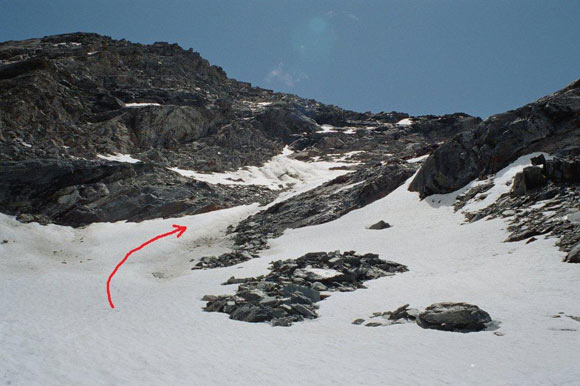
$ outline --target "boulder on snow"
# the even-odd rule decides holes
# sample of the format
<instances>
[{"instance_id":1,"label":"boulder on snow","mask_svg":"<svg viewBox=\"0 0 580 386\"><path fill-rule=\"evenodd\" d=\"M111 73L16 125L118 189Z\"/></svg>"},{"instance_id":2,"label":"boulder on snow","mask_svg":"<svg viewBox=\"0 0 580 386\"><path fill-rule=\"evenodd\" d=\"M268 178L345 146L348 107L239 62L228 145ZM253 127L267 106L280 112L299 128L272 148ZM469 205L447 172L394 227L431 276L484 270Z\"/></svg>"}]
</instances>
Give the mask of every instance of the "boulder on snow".
<instances>
[{"instance_id":1,"label":"boulder on snow","mask_svg":"<svg viewBox=\"0 0 580 386\"><path fill-rule=\"evenodd\" d=\"M473 332L485 329L492 320L489 314L475 305L464 303L456 303L444 302L433 304L426 308L424 312L420 313L417 318L417 323L420 327L428 329L434 329L457 332Z\"/></svg>"},{"instance_id":2,"label":"boulder on snow","mask_svg":"<svg viewBox=\"0 0 580 386\"><path fill-rule=\"evenodd\" d=\"M580 263L580 243L577 243L570 251L564 259L563 261L569 263Z\"/></svg>"},{"instance_id":3,"label":"boulder on snow","mask_svg":"<svg viewBox=\"0 0 580 386\"><path fill-rule=\"evenodd\" d=\"M368 229L374 230L378 230L390 228L391 226L390 224L382 220L380 220L380 221L370 226Z\"/></svg>"}]
</instances>

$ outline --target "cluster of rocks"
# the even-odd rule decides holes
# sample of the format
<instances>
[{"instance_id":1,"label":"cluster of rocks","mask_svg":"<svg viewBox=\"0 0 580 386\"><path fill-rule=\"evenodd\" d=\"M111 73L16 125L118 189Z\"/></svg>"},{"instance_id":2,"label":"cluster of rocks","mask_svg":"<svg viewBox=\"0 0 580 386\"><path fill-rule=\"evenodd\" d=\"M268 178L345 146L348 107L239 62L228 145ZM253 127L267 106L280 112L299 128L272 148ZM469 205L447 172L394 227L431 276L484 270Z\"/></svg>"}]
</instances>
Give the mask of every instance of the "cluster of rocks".
<instances>
[{"instance_id":1,"label":"cluster of rocks","mask_svg":"<svg viewBox=\"0 0 580 386\"><path fill-rule=\"evenodd\" d=\"M381 260L377 254L358 255L353 251L341 253L337 251L328 253L324 252L309 253L297 259L271 262L270 273L264 276L240 279L230 278L225 284L239 284L235 295L207 295L202 299L208 302L204 309L209 312L221 312L229 314L231 319L249 322L269 322L274 326L289 326L294 322L317 318L318 302L328 296L328 292L338 291L345 292L363 288L366 281L407 271L405 266L394 262Z\"/></svg>"},{"instance_id":2,"label":"cluster of rocks","mask_svg":"<svg viewBox=\"0 0 580 386\"><path fill-rule=\"evenodd\" d=\"M430 153L442 143L457 134L471 129L479 123L481 119L460 113L441 116L420 116L411 118L406 114L393 112L362 116L335 124L331 131L304 132L297 136L290 146L302 160L317 157L324 159L328 153L347 153L358 152L352 156L367 167L378 163L391 162L419 157ZM408 118L410 123L403 125L398 124L398 119ZM316 119L317 123L321 125L327 123Z\"/></svg>"},{"instance_id":3,"label":"cluster of rocks","mask_svg":"<svg viewBox=\"0 0 580 386\"><path fill-rule=\"evenodd\" d=\"M527 194L529 191L546 186L550 182L557 184L577 185L580 184L580 158L574 157L567 159L555 158L548 160L542 155L540 155L531 159L532 166L524 168L524 170L516 175L511 193L512 196L519 196Z\"/></svg>"},{"instance_id":4,"label":"cluster of rocks","mask_svg":"<svg viewBox=\"0 0 580 386\"><path fill-rule=\"evenodd\" d=\"M268 238L280 237L281 233L260 233L265 230L264 227L259 227L257 223L246 218L244 226L239 226L235 228L231 226L228 228L228 232L236 232L234 236L234 244L233 246L234 250L243 251L251 254L256 255L262 250L269 248L268 243Z\"/></svg>"},{"instance_id":5,"label":"cluster of rocks","mask_svg":"<svg viewBox=\"0 0 580 386\"><path fill-rule=\"evenodd\" d=\"M238 264L259 256L255 254L253 255L245 251L237 252L239 251L235 251L222 254L218 256L206 256L199 259L195 265L190 270L210 269L217 268L226 267ZM196 259L192 259L190 262L196 261Z\"/></svg>"},{"instance_id":6,"label":"cluster of rocks","mask_svg":"<svg viewBox=\"0 0 580 386\"><path fill-rule=\"evenodd\" d=\"M462 209L465 205L473 199L477 197L478 200L483 200L488 196L484 193L488 191L494 186L494 182L488 182L481 184L477 185L464 193L457 196L453 207L455 211Z\"/></svg>"},{"instance_id":7,"label":"cluster of rocks","mask_svg":"<svg viewBox=\"0 0 580 386\"><path fill-rule=\"evenodd\" d=\"M571 319L577 322L580 322L580 316L568 315L563 312L559 312L559 313L552 316L552 318L559 318L566 317Z\"/></svg>"},{"instance_id":8,"label":"cluster of rocks","mask_svg":"<svg viewBox=\"0 0 580 386\"><path fill-rule=\"evenodd\" d=\"M578 189L580 181L580 160L574 159L565 160L557 158L546 160L542 155L532 159L533 166L527 167L515 176L509 193L503 195L486 208L473 212L463 212L468 222L473 222L483 219L504 218L508 223L507 229L510 234L506 241L513 242L525 240L529 243L535 241L537 236L554 237L560 239L557 243L561 250L569 253L564 261L571 262L580 261L572 251L577 247L580 253L580 190ZM487 185L482 185L484 189L477 187L458 197L457 207L463 207L468 199L480 199L484 198Z\"/></svg>"},{"instance_id":9,"label":"cluster of rocks","mask_svg":"<svg viewBox=\"0 0 580 386\"><path fill-rule=\"evenodd\" d=\"M365 319L361 318L353 320L352 324L357 325L363 325L369 327L375 327L415 322L420 311L413 308L409 308L409 304L406 304L392 311L376 312L368 319L372 319L365 323Z\"/></svg>"},{"instance_id":10,"label":"cluster of rocks","mask_svg":"<svg viewBox=\"0 0 580 386\"><path fill-rule=\"evenodd\" d=\"M371 321L365 323L365 319L357 319L352 322L356 325L363 325L369 327L388 326L388 325L408 323L415 323L422 328L465 333L480 331L492 326L492 320L489 314L475 305L464 303L458 303L444 302L432 304L422 311L413 308L409 308L409 304L404 305L393 311L377 312L370 317Z\"/></svg>"}]
</instances>

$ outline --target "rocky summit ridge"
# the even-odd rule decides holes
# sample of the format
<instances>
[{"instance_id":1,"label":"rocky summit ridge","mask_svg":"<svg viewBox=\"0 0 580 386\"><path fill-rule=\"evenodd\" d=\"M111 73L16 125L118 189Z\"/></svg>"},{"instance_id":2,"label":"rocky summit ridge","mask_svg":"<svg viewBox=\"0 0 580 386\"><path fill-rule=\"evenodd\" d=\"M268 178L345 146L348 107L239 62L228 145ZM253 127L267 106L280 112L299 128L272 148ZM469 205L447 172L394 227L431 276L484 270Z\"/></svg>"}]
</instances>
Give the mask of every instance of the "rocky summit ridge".
<instances>
[{"instance_id":1,"label":"rocky summit ridge","mask_svg":"<svg viewBox=\"0 0 580 386\"><path fill-rule=\"evenodd\" d=\"M220 67L212 66L197 53L170 43L138 44L89 33L74 33L0 44L0 198L0 210L23 219L77 226L94 222L128 220L133 221L198 213L256 201L269 202L278 194L270 189L238 186L234 189L195 181L167 169L193 170L200 173L221 172L262 165L287 146L294 151L293 157L306 162L318 159L332 159L351 153L352 169L363 171L384 179L380 167L384 162L410 169L402 160L426 154L450 137L474 127L481 119L462 114L414 117L413 125L396 123L410 117L403 113L358 113L287 94L277 93L228 78ZM117 154L129 155L140 163L119 163L101 158Z\"/></svg>"}]
</instances>

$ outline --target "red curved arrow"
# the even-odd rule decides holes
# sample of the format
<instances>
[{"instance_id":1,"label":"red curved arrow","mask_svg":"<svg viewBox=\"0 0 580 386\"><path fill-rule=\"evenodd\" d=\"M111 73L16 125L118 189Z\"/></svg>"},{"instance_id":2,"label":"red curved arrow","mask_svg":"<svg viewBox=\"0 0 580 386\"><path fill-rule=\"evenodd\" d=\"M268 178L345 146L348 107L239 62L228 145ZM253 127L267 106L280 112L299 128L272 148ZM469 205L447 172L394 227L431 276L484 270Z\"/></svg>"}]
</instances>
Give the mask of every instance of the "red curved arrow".
<instances>
[{"instance_id":1,"label":"red curved arrow","mask_svg":"<svg viewBox=\"0 0 580 386\"><path fill-rule=\"evenodd\" d=\"M124 264L131 254L140 250L146 246L160 239L171 235L177 233L177 238L181 237L187 228L186 226L172 225L176 229L170 232L165 233L157 236L140 245L139 247L135 248L128 252L125 256L116 266L112 272L109 276L107 280L107 291L108 301L111 308L115 308L111 298L110 287L110 283L113 277L121 266Z\"/></svg>"}]
</instances>

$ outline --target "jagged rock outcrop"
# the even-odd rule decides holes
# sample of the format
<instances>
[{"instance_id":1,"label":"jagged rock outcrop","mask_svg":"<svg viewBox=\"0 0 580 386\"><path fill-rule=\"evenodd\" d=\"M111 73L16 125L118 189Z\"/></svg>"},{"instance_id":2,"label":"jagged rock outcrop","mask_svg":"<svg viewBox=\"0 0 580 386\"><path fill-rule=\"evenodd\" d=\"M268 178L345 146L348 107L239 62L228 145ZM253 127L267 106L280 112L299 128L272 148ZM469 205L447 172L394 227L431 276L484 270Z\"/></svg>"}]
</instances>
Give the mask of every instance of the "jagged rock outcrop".
<instances>
[{"instance_id":1,"label":"jagged rock outcrop","mask_svg":"<svg viewBox=\"0 0 580 386\"><path fill-rule=\"evenodd\" d=\"M516 196L521 196L527 194L531 190L536 189L545 185L547 181L547 179L543 172L542 168L533 166L524 168L522 172L518 173L514 178L513 187L512 185L511 195Z\"/></svg>"},{"instance_id":2,"label":"jagged rock outcrop","mask_svg":"<svg viewBox=\"0 0 580 386\"><path fill-rule=\"evenodd\" d=\"M422 198L435 193L449 193L465 185L473 179L495 173L522 155L538 151L542 151L563 156L579 155L578 144L580 140L580 79L562 90L518 109L493 116L482 122L473 130L458 135L437 149L426 161L408 189L419 192Z\"/></svg>"},{"instance_id":3,"label":"jagged rock outcrop","mask_svg":"<svg viewBox=\"0 0 580 386\"><path fill-rule=\"evenodd\" d=\"M212 66L196 52L183 50L176 44L160 43L141 45L94 34L77 33L0 44L0 128L3 134L0 140L0 160L17 160L37 158L69 158L78 157L94 159L97 154L127 153L140 154L157 148L175 166L186 166L185 162L192 159L186 154L202 151L195 164L206 164L205 155L215 152L215 148L203 155L203 149L214 147L203 139L219 134L219 130L243 114L244 108L238 108L237 103L250 104L273 96L272 91L248 87L248 84L229 79L220 67ZM259 164L281 150L283 143L278 137L256 136L249 151L241 152L227 146L220 146L230 150L229 156L212 163L205 170L222 170L250 164ZM253 154L253 158L246 159L246 154Z\"/></svg>"},{"instance_id":4,"label":"jagged rock outcrop","mask_svg":"<svg viewBox=\"0 0 580 386\"><path fill-rule=\"evenodd\" d=\"M220 185L212 185L183 177L162 167L147 163L124 163L104 161L66 160L32 160L19 162L0 162L0 207L5 213L19 216L24 219L74 226L81 226L96 222L112 222L121 220L138 221L161 217L165 218L200 213L256 201L256 195L259 191L259 199L268 202L276 195L272 192L254 187L231 187Z\"/></svg>"}]
</instances>

